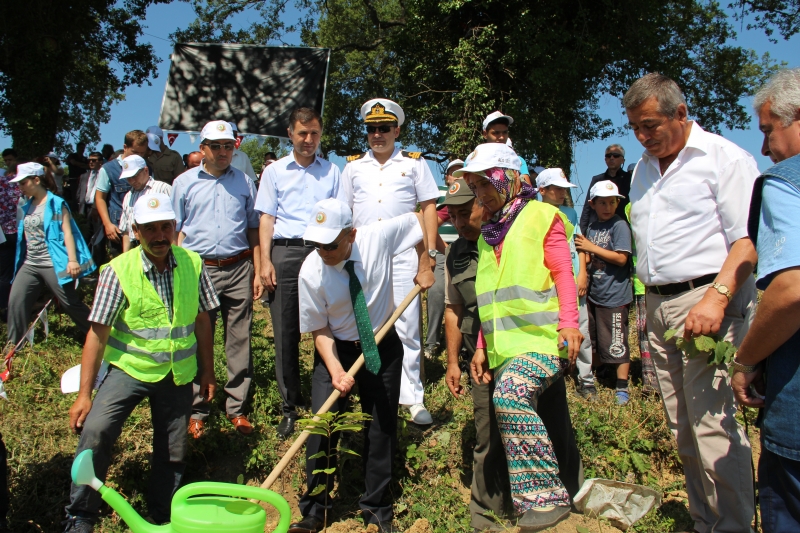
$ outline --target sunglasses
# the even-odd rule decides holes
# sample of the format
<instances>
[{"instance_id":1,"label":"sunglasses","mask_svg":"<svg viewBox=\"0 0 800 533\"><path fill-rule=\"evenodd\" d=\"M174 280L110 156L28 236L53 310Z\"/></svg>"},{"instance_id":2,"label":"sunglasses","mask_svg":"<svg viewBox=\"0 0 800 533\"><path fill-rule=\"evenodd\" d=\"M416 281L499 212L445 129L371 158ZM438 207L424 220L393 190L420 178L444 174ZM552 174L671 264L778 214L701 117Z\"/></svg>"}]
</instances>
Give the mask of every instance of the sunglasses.
<instances>
[{"instance_id":1,"label":"sunglasses","mask_svg":"<svg viewBox=\"0 0 800 533\"><path fill-rule=\"evenodd\" d=\"M223 144L217 143L208 143L204 145L214 151L218 151L221 149L228 151L233 151L236 146L232 143Z\"/></svg>"},{"instance_id":2,"label":"sunglasses","mask_svg":"<svg viewBox=\"0 0 800 533\"><path fill-rule=\"evenodd\" d=\"M328 244L324 244L312 241L305 241L305 246L311 246L318 250L322 249L324 251L334 251L338 249L340 243L351 231L348 231L338 239L332 243Z\"/></svg>"},{"instance_id":3,"label":"sunglasses","mask_svg":"<svg viewBox=\"0 0 800 533\"><path fill-rule=\"evenodd\" d=\"M619 158L623 157L622 154L618 153L607 153L609 154L605 154L605 158Z\"/></svg>"},{"instance_id":4,"label":"sunglasses","mask_svg":"<svg viewBox=\"0 0 800 533\"><path fill-rule=\"evenodd\" d=\"M377 132L384 134L388 133L392 130L393 126L387 125L381 125L379 126L366 126L366 130L367 134L373 134Z\"/></svg>"}]
</instances>

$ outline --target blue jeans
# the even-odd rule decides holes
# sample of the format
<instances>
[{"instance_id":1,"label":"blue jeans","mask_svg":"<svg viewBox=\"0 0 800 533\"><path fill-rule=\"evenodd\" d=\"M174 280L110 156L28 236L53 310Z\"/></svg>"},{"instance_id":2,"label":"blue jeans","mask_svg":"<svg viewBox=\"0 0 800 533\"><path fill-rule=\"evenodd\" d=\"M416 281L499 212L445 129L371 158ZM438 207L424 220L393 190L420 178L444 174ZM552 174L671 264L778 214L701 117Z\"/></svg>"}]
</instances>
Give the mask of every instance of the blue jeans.
<instances>
[{"instance_id":1,"label":"blue jeans","mask_svg":"<svg viewBox=\"0 0 800 533\"><path fill-rule=\"evenodd\" d=\"M773 453L762 446L762 450L758 467L758 476L759 498L762 521L762 529L764 533L781 533L793 531L800 531L800 461L794 461Z\"/></svg>"}]
</instances>

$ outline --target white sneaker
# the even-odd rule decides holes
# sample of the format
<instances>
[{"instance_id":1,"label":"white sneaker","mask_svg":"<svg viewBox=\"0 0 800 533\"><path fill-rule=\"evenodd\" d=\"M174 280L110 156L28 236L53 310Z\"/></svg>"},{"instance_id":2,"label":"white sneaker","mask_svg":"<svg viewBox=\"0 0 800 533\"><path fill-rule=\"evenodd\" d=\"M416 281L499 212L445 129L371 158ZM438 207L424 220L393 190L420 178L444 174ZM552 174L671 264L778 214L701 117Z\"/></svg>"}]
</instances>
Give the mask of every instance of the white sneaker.
<instances>
[{"instance_id":1,"label":"white sneaker","mask_svg":"<svg viewBox=\"0 0 800 533\"><path fill-rule=\"evenodd\" d=\"M432 424L432 418L429 412L425 407L423 403L408 406L411 415L411 419L413 423L420 425L428 425Z\"/></svg>"}]
</instances>

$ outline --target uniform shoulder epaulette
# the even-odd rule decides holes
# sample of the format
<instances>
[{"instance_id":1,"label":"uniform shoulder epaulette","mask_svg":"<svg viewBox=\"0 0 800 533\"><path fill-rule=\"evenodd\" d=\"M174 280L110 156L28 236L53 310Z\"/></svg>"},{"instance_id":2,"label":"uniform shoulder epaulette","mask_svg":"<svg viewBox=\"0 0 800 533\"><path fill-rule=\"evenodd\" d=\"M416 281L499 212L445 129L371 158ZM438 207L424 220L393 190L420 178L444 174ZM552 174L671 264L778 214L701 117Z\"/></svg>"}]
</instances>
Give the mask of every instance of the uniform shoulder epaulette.
<instances>
[{"instance_id":1,"label":"uniform shoulder epaulette","mask_svg":"<svg viewBox=\"0 0 800 533\"><path fill-rule=\"evenodd\" d=\"M349 162L355 161L359 159L364 157L366 155L366 151L364 153L352 155L346 157L346 161Z\"/></svg>"},{"instance_id":2,"label":"uniform shoulder epaulette","mask_svg":"<svg viewBox=\"0 0 800 533\"><path fill-rule=\"evenodd\" d=\"M413 159L417 159L421 158L422 152L415 152L401 151L401 155L404 157L408 157Z\"/></svg>"}]
</instances>

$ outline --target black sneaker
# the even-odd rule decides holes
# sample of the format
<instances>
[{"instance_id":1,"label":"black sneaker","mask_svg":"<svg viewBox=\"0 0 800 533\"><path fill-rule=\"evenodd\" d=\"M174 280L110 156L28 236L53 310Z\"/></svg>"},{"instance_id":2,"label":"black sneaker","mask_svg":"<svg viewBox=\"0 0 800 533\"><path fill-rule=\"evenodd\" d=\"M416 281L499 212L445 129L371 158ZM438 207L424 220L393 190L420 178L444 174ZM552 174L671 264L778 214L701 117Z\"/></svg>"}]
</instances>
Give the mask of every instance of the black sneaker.
<instances>
[{"instance_id":1,"label":"black sneaker","mask_svg":"<svg viewBox=\"0 0 800 533\"><path fill-rule=\"evenodd\" d=\"M93 524L91 521L78 517L70 516L61 524L65 526L64 533L93 533Z\"/></svg>"},{"instance_id":2,"label":"black sneaker","mask_svg":"<svg viewBox=\"0 0 800 533\"><path fill-rule=\"evenodd\" d=\"M576 391L578 395L588 402L592 402L596 401L597 396L597 392L596 388L593 384L592 386L579 387Z\"/></svg>"}]
</instances>

